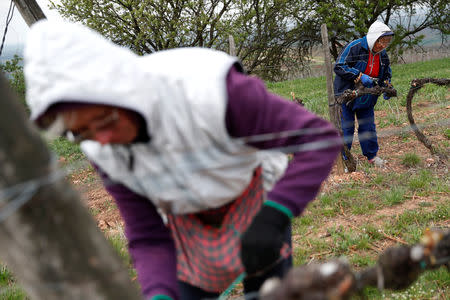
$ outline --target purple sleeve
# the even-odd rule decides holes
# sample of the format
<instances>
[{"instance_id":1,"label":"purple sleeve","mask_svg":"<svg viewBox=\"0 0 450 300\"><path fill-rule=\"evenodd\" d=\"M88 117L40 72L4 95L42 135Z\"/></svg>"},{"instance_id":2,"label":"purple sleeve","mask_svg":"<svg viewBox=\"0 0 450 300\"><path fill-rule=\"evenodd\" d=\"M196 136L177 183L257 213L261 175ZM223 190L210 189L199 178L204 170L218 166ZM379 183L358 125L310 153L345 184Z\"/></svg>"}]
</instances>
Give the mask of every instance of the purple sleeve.
<instances>
[{"instance_id":1,"label":"purple sleeve","mask_svg":"<svg viewBox=\"0 0 450 300\"><path fill-rule=\"evenodd\" d=\"M125 223L125 232L128 242L129 251L138 274L138 280L141 286L142 292L147 299L155 295L166 295L179 300L177 284L176 269L176 257L175 246L169 230L164 224L154 205L148 199L138 195L121 184L111 182L107 176L100 170L96 167L103 180L106 189L116 201L121 215Z\"/></svg>"},{"instance_id":2,"label":"purple sleeve","mask_svg":"<svg viewBox=\"0 0 450 300\"><path fill-rule=\"evenodd\" d=\"M268 194L268 199L282 205L290 210L294 216L298 216L310 201L316 197L322 183L329 174L340 149L338 132L333 125L297 104L293 103L267 91L262 81L254 77L245 75L232 68L229 73L227 79L228 105L226 115L226 124L229 134L234 137L241 137L269 133L308 128L321 129L319 134L308 134L249 144L260 149L265 149L323 141L335 141L334 146L313 150L296 152L284 174Z\"/></svg>"}]
</instances>

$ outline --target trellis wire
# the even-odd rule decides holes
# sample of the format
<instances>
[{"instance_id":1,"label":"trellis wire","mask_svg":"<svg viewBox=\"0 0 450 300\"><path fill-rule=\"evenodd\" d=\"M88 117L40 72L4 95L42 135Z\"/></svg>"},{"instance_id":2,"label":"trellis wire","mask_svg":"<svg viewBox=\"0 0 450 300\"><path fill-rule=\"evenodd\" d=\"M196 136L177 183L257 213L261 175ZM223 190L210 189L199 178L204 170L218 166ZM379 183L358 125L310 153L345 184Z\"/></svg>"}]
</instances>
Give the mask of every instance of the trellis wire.
<instances>
[{"instance_id":1,"label":"trellis wire","mask_svg":"<svg viewBox=\"0 0 450 300\"><path fill-rule=\"evenodd\" d=\"M7 15L6 20L5 28L4 31L1 44L0 47L0 56L1 56L3 49L9 25L12 19L14 14L15 4L13 0L11 0Z\"/></svg>"},{"instance_id":2,"label":"trellis wire","mask_svg":"<svg viewBox=\"0 0 450 300\"><path fill-rule=\"evenodd\" d=\"M74 168L74 165L88 165L87 161L82 163L70 164L59 170L55 170L46 176L34 179L11 186L0 190L0 203L4 201L7 205L0 209L0 223L7 219L11 215L30 200L31 200L40 187L53 183L57 180L74 172L81 168ZM346 142L341 136L333 139L329 139L294 145L273 148L269 151L276 151L286 153L294 153L324 149L341 145ZM241 143L269 141L276 139L298 136L315 134L323 132L324 128L312 128L308 129L291 130L275 133L256 135L236 139ZM405 127L401 129L384 130L376 135L380 137L394 136L398 133L402 133L414 131L409 127ZM450 119L445 119L435 122L426 124L432 126L448 126L450 123ZM374 137L371 133L367 133L358 135L359 142L360 141ZM190 168L191 171L201 171L216 167L211 165L207 168L203 167ZM111 184L116 184L116 182L110 181L104 181L103 183L106 187ZM154 174L149 176L149 180L154 180L158 178ZM208 148L202 149L207 155ZM426 125L418 125L422 128L426 128ZM258 148L250 151L260 151ZM165 173L158 176L167 176ZM9 198L14 198L11 200L4 200Z\"/></svg>"}]
</instances>

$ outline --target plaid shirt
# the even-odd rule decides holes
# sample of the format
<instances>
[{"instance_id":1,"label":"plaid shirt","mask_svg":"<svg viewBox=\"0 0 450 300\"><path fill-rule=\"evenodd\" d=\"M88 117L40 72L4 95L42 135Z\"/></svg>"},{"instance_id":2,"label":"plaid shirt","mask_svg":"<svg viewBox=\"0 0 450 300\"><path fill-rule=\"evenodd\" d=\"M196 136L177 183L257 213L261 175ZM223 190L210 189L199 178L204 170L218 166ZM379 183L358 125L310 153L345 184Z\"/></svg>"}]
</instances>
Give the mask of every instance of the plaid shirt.
<instances>
[{"instance_id":1,"label":"plaid shirt","mask_svg":"<svg viewBox=\"0 0 450 300\"><path fill-rule=\"evenodd\" d=\"M177 251L177 271L178 279L210 292L220 292L226 289L238 275L244 271L240 258L240 236L248 227L264 201L264 193L262 183L261 166L255 172L251 182L244 192L231 203L223 207L207 212L215 216L222 215L222 221L220 226L214 226L204 223L205 214L169 215L168 219Z\"/></svg>"}]
</instances>

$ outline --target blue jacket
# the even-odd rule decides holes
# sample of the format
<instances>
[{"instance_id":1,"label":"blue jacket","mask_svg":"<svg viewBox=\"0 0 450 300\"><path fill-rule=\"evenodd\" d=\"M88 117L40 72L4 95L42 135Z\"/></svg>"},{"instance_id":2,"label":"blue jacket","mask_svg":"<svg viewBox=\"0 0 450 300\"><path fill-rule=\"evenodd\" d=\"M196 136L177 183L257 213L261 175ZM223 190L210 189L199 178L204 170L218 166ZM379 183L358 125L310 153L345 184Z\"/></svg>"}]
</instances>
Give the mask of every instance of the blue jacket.
<instances>
[{"instance_id":1,"label":"blue jacket","mask_svg":"<svg viewBox=\"0 0 450 300\"><path fill-rule=\"evenodd\" d=\"M355 89L355 85L354 80L358 77L360 72L364 72L368 63L369 55L369 48L366 35L365 36L350 43L342 50L334 66L335 77L334 84L334 91L336 98L348 89ZM384 81L388 79L389 83L391 79L391 71L389 59L386 50L382 50L380 53L380 64L378 80L379 84L384 86ZM376 104L378 96L374 95L364 95L354 100L352 110L372 107Z\"/></svg>"}]
</instances>

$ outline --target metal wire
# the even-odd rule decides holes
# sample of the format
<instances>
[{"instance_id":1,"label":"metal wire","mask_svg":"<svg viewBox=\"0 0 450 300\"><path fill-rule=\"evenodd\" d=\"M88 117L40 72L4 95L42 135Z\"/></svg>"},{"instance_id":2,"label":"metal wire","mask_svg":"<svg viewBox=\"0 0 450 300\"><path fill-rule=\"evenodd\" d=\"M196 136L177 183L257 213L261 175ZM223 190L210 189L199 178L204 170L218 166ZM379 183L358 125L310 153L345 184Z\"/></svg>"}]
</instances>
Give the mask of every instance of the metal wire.
<instances>
[{"instance_id":1,"label":"metal wire","mask_svg":"<svg viewBox=\"0 0 450 300\"><path fill-rule=\"evenodd\" d=\"M88 161L76 162L78 163L69 164L60 170L56 170L44 177L38 178L9 187L0 190L0 202L6 202L7 204L0 208L0 223L2 222L30 200L42 186L50 184L57 180L89 165ZM246 144L246 143L270 141L282 138L311 135L313 135L324 132L324 128L310 128L308 129L290 130L276 133L264 134L250 136L237 139L239 143ZM295 145L271 148L270 151L275 151L282 152L287 154L324 149L341 145L346 141L339 137L337 138L317 141ZM409 126L400 129L384 130L376 135L381 138L402 134L414 131ZM189 171L197 172L220 167L220 165L211 164L206 167L194 164L196 162L190 162ZM417 126L424 128L431 126L446 126L450 125L450 119L444 119L437 122ZM149 182L162 181L163 176L170 176L165 169L160 175L156 174L149 175ZM373 133L358 134L358 139L360 142L373 137ZM102 183L106 186L117 184L117 182L107 180ZM207 147L201 150L206 156L213 147ZM186 168L186 165L177 165L177 168ZM261 150L255 148L249 151L257 152ZM242 154L249 154L248 153L237 153L237 155ZM189 151L184 153L189 155Z\"/></svg>"},{"instance_id":2,"label":"metal wire","mask_svg":"<svg viewBox=\"0 0 450 300\"><path fill-rule=\"evenodd\" d=\"M0 224L13 214L20 208L28 202L34 197L41 187L51 184L62 178L63 174L59 169L50 173L46 176L20 183L2 190L0 190L0 205L3 201L4 205L0 207L1 207L0 214Z\"/></svg>"},{"instance_id":3,"label":"metal wire","mask_svg":"<svg viewBox=\"0 0 450 300\"><path fill-rule=\"evenodd\" d=\"M6 23L4 31L0 48L0 57L1 55L3 50L4 44L5 41L8 28L9 25L12 19L14 14L15 4L13 1L14 0L11 0L7 15L6 19Z\"/></svg>"},{"instance_id":4,"label":"metal wire","mask_svg":"<svg viewBox=\"0 0 450 300\"><path fill-rule=\"evenodd\" d=\"M351 141L338 137L336 138L305 143L298 145L294 145L279 147L275 147L268 150L282 152L286 154L290 154L309 151L319 150L338 146ZM266 134L249 136L241 139L241 143L270 141L279 139L282 137L291 136L289 137L309 135L322 131L322 128L315 128L317 129L305 130L297 130ZM219 162L212 162L206 167L195 165L195 161L189 161L184 164L177 164L176 169L187 169L189 163L189 171L198 172L222 167ZM403 134L414 131L409 126L401 129L384 130L376 135L381 138L397 135L397 133ZM374 134L371 132L366 132L368 133L359 134L357 140L360 142L373 138ZM450 119L445 119L432 123L428 123L434 126L448 126L450 123ZM210 156L211 147L207 147L196 151L202 151L203 155ZM147 179L152 180L158 180L158 174L153 174ZM254 148L256 149L249 149L248 151L256 152L261 150ZM161 179L169 174L161 172ZM111 181L109 182L104 182L106 185L118 183ZM237 155L251 153L249 152L236 153ZM422 128L426 128L426 125L418 125ZM189 152L184 152L184 154L189 155Z\"/></svg>"}]
</instances>

